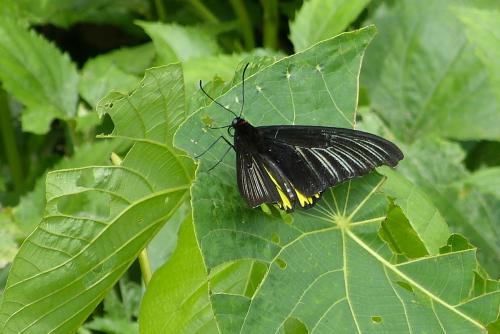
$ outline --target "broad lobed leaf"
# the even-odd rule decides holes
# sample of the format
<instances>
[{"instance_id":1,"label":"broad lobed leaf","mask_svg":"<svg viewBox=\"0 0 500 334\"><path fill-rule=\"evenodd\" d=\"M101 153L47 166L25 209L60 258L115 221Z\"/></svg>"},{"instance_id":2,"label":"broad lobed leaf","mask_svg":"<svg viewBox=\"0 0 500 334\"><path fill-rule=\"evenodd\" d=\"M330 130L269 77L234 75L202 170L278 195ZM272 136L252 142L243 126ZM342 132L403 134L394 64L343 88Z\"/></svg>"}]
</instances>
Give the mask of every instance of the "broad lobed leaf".
<instances>
[{"instance_id":1,"label":"broad lobed leaf","mask_svg":"<svg viewBox=\"0 0 500 334\"><path fill-rule=\"evenodd\" d=\"M251 293L220 291L209 296L219 332L283 332L291 322L312 332L418 333L426 330L432 332L483 333L489 323L496 319L500 302L498 289L476 293L476 281L486 280L476 274L478 266L473 248L456 248L454 241L447 240L449 232L442 216L423 192L411 182L391 170L380 169L382 176L375 173L338 186L325 192L322 201L310 211L298 210L291 215L282 214L271 206L265 206L260 210L247 208L237 192L233 156L227 158L209 174L205 171L224 154L225 148L222 143L202 157L191 192L195 232L207 270L214 270L229 263L252 260L267 268L257 289ZM363 51L373 32L368 28L325 41L303 52L250 72L245 82L245 108L243 116L255 125L284 124L328 124L347 127L353 126L357 97L357 76ZM175 143L194 155L203 152L221 133L207 127L228 124L232 116L213 104L192 115L176 133ZM241 86L237 80L235 85L217 100L237 112L241 104ZM408 227L404 232L382 227L395 204L401 214L391 217ZM399 249L399 245L414 241L420 242L421 250ZM319 68L324 70L324 78L315 72L317 59L323 60ZM187 327L171 326L170 331L177 331ZM347 53L351 60L338 62ZM340 81L346 90L336 87ZM196 285L187 288L194 293Z\"/></svg>"},{"instance_id":2,"label":"broad lobed leaf","mask_svg":"<svg viewBox=\"0 0 500 334\"><path fill-rule=\"evenodd\" d=\"M120 166L76 168L49 173L46 185L47 204L43 220L22 246L13 264L0 310L0 321L3 333L26 332L56 332L65 333L75 331L122 275L138 254L182 203L186 201L193 168L189 161L178 156L173 150L168 130L174 131L177 123L183 119L184 99L174 97L182 94L184 88L180 64L150 70L137 90L127 95L111 95L104 100L115 123L115 133L133 139L134 144ZM144 124L148 124L149 131L131 133L121 119L131 115ZM167 115L173 118L162 119L157 115ZM120 111L120 115L114 114L115 109ZM140 103L141 109L133 108Z\"/></svg>"}]
</instances>

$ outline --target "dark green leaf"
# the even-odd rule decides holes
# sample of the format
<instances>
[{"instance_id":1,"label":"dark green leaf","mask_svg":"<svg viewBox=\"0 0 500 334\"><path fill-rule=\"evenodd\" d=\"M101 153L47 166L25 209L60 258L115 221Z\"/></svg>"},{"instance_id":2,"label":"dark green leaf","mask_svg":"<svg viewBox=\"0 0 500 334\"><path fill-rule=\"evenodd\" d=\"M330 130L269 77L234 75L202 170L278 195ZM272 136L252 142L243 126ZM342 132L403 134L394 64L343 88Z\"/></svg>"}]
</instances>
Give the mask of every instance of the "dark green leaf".
<instances>
[{"instance_id":1,"label":"dark green leaf","mask_svg":"<svg viewBox=\"0 0 500 334\"><path fill-rule=\"evenodd\" d=\"M55 118L66 120L75 117L78 97L77 91L78 77L75 66L66 54L61 53L55 46L33 31L29 31L12 20L5 18L0 18L0 74L4 88L17 99L24 104L26 108L23 112L22 117L23 130L40 134L48 131L51 121Z\"/></svg>"},{"instance_id":2,"label":"dark green leaf","mask_svg":"<svg viewBox=\"0 0 500 334\"><path fill-rule=\"evenodd\" d=\"M362 78L373 106L400 140L411 142L429 133L457 139L500 139L500 125L499 101L496 96L498 89L492 85L488 68L477 55L475 50L476 46L468 40L464 25L456 16L454 10L455 2L436 0L421 1L401 0L389 5L385 4L379 7L373 19L381 33L367 51ZM472 3L472 1L465 1L460 4Z\"/></svg>"},{"instance_id":3,"label":"dark green leaf","mask_svg":"<svg viewBox=\"0 0 500 334\"><path fill-rule=\"evenodd\" d=\"M499 225L500 215L500 208L498 198L478 185L482 182L498 183L498 179L490 175L489 181L485 181L481 174L475 177L470 175L463 165L464 153L459 145L442 140L434 139L422 139L405 148L406 158L400 163L399 171L421 188L443 215L453 231L466 235L479 249L479 255L482 263L494 277L498 277L499 273L500 246L498 242L500 235ZM413 205L414 201L409 201L408 205Z\"/></svg>"}]
</instances>

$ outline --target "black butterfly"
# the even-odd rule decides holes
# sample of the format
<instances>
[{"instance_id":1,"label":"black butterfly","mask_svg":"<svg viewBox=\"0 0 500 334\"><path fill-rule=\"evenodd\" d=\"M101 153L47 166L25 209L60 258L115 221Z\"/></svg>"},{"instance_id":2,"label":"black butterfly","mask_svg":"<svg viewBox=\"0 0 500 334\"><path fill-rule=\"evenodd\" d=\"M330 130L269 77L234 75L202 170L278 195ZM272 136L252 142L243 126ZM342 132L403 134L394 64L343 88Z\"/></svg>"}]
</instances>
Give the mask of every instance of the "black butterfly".
<instances>
[{"instance_id":1,"label":"black butterfly","mask_svg":"<svg viewBox=\"0 0 500 334\"><path fill-rule=\"evenodd\" d=\"M226 154L231 148L235 149L237 164L237 180L240 193L250 207L255 207L264 203L275 203L286 211L291 211L298 205L305 208L313 206L321 196L323 191L344 181L367 174L376 167L383 165L394 167L403 157L403 153L395 144L376 135L352 129L316 126L284 125L255 127L241 117L244 103L244 77L248 63L243 70L242 86L243 92L242 108L239 116L213 99L205 92L200 82L200 88L210 99L235 116L231 124L220 128L228 128L229 133L234 137L234 145L222 136L197 157L201 156L213 146L219 139L223 139L230 145ZM231 128L235 134L230 133ZM212 169L225 157L222 158Z\"/></svg>"}]
</instances>

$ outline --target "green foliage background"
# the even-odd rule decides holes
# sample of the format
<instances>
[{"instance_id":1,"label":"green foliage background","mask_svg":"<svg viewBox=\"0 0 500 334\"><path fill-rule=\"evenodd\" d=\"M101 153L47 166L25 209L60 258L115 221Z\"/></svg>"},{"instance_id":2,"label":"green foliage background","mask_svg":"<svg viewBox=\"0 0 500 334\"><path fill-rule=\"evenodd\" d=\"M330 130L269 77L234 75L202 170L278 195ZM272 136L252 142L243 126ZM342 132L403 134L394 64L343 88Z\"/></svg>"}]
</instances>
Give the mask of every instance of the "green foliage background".
<instances>
[{"instance_id":1,"label":"green foliage background","mask_svg":"<svg viewBox=\"0 0 500 334\"><path fill-rule=\"evenodd\" d=\"M305 333L309 332L342 333L498 333L500 300L500 143L500 6L493 0L451 2L443 0L411 1L328 0L248 1L53 0L40 2L0 0L0 328L2 333L164 333ZM214 170L206 172L228 149L222 142L196 162L193 158L223 133L207 128L229 124L232 116L208 100L198 89L198 80L221 103L237 111L241 106L241 70L249 62L246 82L244 117L255 125L306 124L357 128L384 136L400 145L406 157L395 170L385 168L327 191L313 210L285 214L271 205L248 209L237 191L232 153Z\"/></svg>"}]
</instances>

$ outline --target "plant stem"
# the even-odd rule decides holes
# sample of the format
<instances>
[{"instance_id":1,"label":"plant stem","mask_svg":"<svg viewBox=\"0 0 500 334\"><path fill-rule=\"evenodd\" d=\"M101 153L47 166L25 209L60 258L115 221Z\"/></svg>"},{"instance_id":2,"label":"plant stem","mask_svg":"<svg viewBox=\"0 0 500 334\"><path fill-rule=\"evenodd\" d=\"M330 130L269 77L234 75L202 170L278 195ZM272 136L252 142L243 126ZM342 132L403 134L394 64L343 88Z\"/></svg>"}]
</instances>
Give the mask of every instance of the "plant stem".
<instances>
[{"instance_id":1,"label":"plant stem","mask_svg":"<svg viewBox=\"0 0 500 334\"><path fill-rule=\"evenodd\" d=\"M2 139L13 183L15 192L19 193L23 190L24 184L24 176L21 156L18 150L13 125L10 108L7 99L7 93L0 87L0 128L2 135Z\"/></svg>"},{"instance_id":2,"label":"plant stem","mask_svg":"<svg viewBox=\"0 0 500 334\"><path fill-rule=\"evenodd\" d=\"M264 22L263 23L263 44L265 48L272 49L277 49L278 45L278 4L277 0L261 0L262 5L264 14L263 15Z\"/></svg>"},{"instance_id":3,"label":"plant stem","mask_svg":"<svg viewBox=\"0 0 500 334\"><path fill-rule=\"evenodd\" d=\"M138 259L139 261L140 266L143 279L144 283L147 287L150 281L152 276L152 272L151 268L147 251L147 248L144 248L139 255Z\"/></svg>"},{"instance_id":4,"label":"plant stem","mask_svg":"<svg viewBox=\"0 0 500 334\"><path fill-rule=\"evenodd\" d=\"M155 0L155 3L156 11L159 21L164 22L166 21L166 12L163 0Z\"/></svg>"},{"instance_id":5,"label":"plant stem","mask_svg":"<svg viewBox=\"0 0 500 334\"><path fill-rule=\"evenodd\" d=\"M243 37L245 43L245 47L248 51L255 47L255 42L252 25L245 6L243 0L229 0L240 22L240 27Z\"/></svg>"},{"instance_id":6,"label":"plant stem","mask_svg":"<svg viewBox=\"0 0 500 334\"><path fill-rule=\"evenodd\" d=\"M75 121L70 119L66 121L65 133L66 141L66 151L67 155L71 156L74 152L75 146L77 146L77 135L75 129L76 125Z\"/></svg>"},{"instance_id":7,"label":"plant stem","mask_svg":"<svg viewBox=\"0 0 500 334\"><path fill-rule=\"evenodd\" d=\"M219 23L219 21L215 15L200 1L198 0L190 0L190 2L193 8L197 13L199 17L210 23Z\"/></svg>"}]
</instances>

